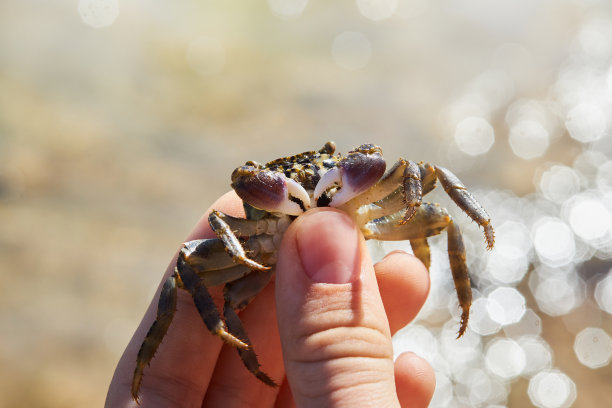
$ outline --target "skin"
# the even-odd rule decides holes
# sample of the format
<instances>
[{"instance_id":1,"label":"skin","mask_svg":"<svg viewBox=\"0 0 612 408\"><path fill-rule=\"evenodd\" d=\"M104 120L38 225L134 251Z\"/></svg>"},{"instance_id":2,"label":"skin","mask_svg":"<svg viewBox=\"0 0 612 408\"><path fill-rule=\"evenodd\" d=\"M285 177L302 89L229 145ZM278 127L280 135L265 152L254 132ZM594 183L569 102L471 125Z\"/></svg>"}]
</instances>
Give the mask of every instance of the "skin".
<instances>
[{"instance_id":1,"label":"skin","mask_svg":"<svg viewBox=\"0 0 612 408\"><path fill-rule=\"evenodd\" d=\"M370 260L361 235L345 214L330 208L310 210L294 221L284 236L277 265L276 279L240 314L264 371L280 384L276 389L263 384L245 369L235 350L207 331L188 293L179 289L176 315L150 366L146 368L140 394L142 407L358 407L365 406L388 407L427 407L435 387L434 373L428 363L412 353L402 354L394 363L390 336L414 318L425 301L429 288L429 276L423 264L411 255L396 250L375 265ZM159 295L158 291L118 364L108 391L106 407L135 407L130 390L137 352L147 331L154 319ZM241 204L235 193L229 192L210 207L235 216L243 215ZM186 240L215 237L206 222L210 208L196 225ZM221 288L212 288L211 293L219 305L222 298ZM173 272L176 255L160 282Z\"/></svg>"}]
</instances>

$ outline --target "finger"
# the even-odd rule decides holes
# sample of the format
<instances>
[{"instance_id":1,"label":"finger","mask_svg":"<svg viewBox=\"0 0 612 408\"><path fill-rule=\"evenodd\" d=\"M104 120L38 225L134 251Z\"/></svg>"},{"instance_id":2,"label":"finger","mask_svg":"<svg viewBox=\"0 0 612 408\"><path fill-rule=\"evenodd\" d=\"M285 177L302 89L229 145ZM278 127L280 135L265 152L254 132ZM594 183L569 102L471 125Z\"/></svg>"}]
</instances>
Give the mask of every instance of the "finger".
<instances>
[{"instance_id":1,"label":"finger","mask_svg":"<svg viewBox=\"0 0 612 408\"><path fill-rule=\"evenodd\" d=\"M323 208L308 211L291 224L284 237L279 252L276 276L277 315L287 377L297 406L363 406L369 404L380 406L397 406L398 402L395 391L391 339L388 324L371 262L362 236L346 214L329 208Z\"/></svg>"},{"instance_id":2,"label":"finger","mask_svg":"<svg viewBox=\"0 0 612 408\"><path fill-rule=\"evenodd\" d=\"M430 284L429 275L424 265L416 257L401 251L395 251L388 254L379 262L375 266L376 277L384 306L389 322L392 335L414 319L422 307L428 295Z\"/></svg>"},{"instance_id":3,"label":"finger","mask_svg":"<svg viewBox=\"0 0 612 408\"><path fill-rule=\"evenodd\" d=\"M294 408L296 407L290 387L287 378L285 377L280 388L274 407L275 408Z\"/></svg>"},{"instance_id":4,"label":"finger","mask_svg":"<svg viewBox=\"0 0 612 408\"><path fill-rule=\"evenodd\" d=\"M140 392L141 402L147 406L199 406L209 383L222 343L216 336L212 336L205 327L190 295L179 289L177 309L168 331L150 364L144 371ZM130 391L137 353L148 330L155 318L161 284L145 315L120 360L110 385L106 403L106 407L120 407L135 406ZM220 209L232 215L238 216L242 215L241 202L234 193L230 192L221 197L211 208ZM199 238L213 238L214 234L208 225L207 216L209 209L196 225L187 240ZM162 283L172 274L176 263L176 254L162 278ZM210 292L215 297L220 297L222 293L218 290Z\"/></svg>"},{"instance_id":5,"label":"finger","mask_svg":"<svg viewBox=\"0 0 612 408\"><path fill-rule=\"evenodd\" d=\"M425 360L413 353L407 352L402 354L396 359L395 366L395 377L397 393L401 406L413 408L427 407L431 401L435 388L435 375L433 369Z\"/></svg>"},{"instance_id":6,"label":"finger","mask_svg":"<svg viewBox=\"0 0 612 408\"><path fill-rule=\"evenodd\" d=\"M279 387L271 387L258 380L254 375L245 368L235 348L225 345L221 351L215 368L214 373L202 406L211 407L237 408L246 406L253 407L269 407L273 406L279 392ZM274 284L270 283L241 313L240 316L261 365L261 369L280 385L284 377L280 340L277 327L276 318L274 292Z\"/></svg>"}]
</instances>

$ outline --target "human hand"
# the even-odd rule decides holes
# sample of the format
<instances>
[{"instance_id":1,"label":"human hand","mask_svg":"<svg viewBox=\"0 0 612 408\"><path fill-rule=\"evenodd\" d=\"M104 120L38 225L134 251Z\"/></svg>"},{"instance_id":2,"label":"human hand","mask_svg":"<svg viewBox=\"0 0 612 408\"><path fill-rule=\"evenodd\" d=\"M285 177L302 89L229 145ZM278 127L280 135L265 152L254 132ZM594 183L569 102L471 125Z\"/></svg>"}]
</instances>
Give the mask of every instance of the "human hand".
<instances>
[{"instance_id":1,"label":"human hand","mask_svg":"<svg viewBox=\"0 0 612 408\"><path fill-rule=\"evenodd\" d=\"M429 287L429 277L424 267L416 258L401 252L393 252L373 266L361 235L347 216L337 210L323 208L309 211L291 224L283 239L276 267L276 278L240 315L264 371L281 386L273 388L261 383L244 367L235 350L207 331L189 293L180 290L174 319L150 366L145 369L140 395L143 407L293 407L356 407L365 406L388 407L426 407L432 397L435 381L432 369L425 361L411 353L402 354L394 363L390 336L415 317L425 300ZM137 352L148 329L155 318L158 292L119 362L107 395L106 407L135 407L130 390ZM243 215L241 203L234 193L227 193L211 207L235 216ZM187 239L215 237L207 223L207 212ZM219 302L222 298L222 288L211 288L211 294ZM173 272L176 258L171 263L162 282Z\"/></svg>"}]
</instances>

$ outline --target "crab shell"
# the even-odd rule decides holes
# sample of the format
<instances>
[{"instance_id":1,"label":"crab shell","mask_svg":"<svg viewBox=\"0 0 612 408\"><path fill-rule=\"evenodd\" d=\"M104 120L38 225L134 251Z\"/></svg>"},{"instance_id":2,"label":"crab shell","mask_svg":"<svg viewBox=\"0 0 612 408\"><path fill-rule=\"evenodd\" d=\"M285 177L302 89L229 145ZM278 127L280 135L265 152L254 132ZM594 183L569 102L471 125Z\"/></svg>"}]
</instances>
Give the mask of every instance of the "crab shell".
<instances>
[{"instance_id":1,"label":"crab shell","mask_svg":"<svg viewBox=\"0 0 612 408\"><path fill-rule=\"evenodd\" d=\"M281 168L275 169L249 162L244 166L237 168L232 175L232 187L241 199L256 208L273 213L281 213L296 216L313 207L317 207L324 193L327 197L328 206L337 207L342 205L372 187L383 175L386 169L386 163L382 156L380 147L369 145L363 145L348 153L347 157L332 156L326 161L326 165L318 167L312 174L301 174L307 179L299 181L286 175ZM308 189L304 186L314 186L314 189Z\"/></svg>"}]
</instances>

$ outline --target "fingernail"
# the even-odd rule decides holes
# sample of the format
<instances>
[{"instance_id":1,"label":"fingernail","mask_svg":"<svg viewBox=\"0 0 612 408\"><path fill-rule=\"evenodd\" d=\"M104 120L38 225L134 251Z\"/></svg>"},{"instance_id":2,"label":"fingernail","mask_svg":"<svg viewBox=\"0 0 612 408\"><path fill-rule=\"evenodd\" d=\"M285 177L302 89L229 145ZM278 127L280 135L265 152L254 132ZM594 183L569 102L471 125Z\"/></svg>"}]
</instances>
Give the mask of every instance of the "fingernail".
<instances>
[{"instance_id":1,"label":"fingernail","mask_svg":"<svg viewBox=\"0 0 612 408\"><path fill-rule=\"evenodd\" d=\"M359 242L357 229L351 219L345 214L336 211L324 210L306 214L299 224L296 234L298 250L305 274L314 282L339 284L352 282L357 278L359 269Z\"/></svg>"}]
</instances>

